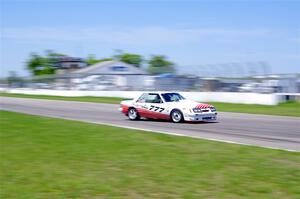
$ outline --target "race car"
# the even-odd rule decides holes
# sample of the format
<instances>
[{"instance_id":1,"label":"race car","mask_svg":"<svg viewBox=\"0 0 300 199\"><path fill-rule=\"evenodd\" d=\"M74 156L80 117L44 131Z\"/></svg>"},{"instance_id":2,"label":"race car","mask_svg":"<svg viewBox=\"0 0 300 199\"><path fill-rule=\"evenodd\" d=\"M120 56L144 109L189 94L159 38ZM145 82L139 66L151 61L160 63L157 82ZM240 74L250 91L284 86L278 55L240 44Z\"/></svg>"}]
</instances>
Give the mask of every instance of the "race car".
<instances>
[{"instance_id":1,"label":"race car","mask_svg":"<svg viewBox=\"0 0 300 199\"><path fill-rule=\"evenodd\" d=\"M149 93L144 93L139 97L132 100L123 100L120 105L119 111L126 115L131 120L137 120L141 118L156 119L170 120L175 123L186 121L215 121L217 118L217 112L214 106L208 104L204 104L194 101L185 99L183 96L178 93L172 92L147 92Z\"/></svg>"}]
</instances>

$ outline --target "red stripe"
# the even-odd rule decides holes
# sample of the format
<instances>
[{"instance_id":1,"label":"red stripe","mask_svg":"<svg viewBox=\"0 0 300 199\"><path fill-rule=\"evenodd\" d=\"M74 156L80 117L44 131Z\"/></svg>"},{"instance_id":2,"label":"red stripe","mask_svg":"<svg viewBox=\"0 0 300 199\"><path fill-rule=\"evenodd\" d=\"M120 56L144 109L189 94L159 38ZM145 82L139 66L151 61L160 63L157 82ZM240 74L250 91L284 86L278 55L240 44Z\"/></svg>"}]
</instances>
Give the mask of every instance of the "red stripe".
<instances>
[{"instance_id":1,"label":"red stripe","mask_svg":"<svg viewBox=\"0 0 300 199\"><path fill-rule=\"evenodd\" d=\"M127 114L128 112L128 110L129 106L121 104L122 112L122 113Z\"/></svg>"},{"instance_id":2,"label":"red stripe","mask_svg":"<svg viewBox=\"0 0 300 199\"><path fill-rule=\"evenodd\" d=\"M139 114L141 117L157 119L164 119L169 120L170 118L170 116L166 114L161 113L147 110L148 109L138 108L137 109L137 110ZM122 112L123 113L127 115L128 113L129 106L121 104Z\"/></svg>"},{"instance_id":3,"label":"red stripe","mask_svg":"<svg viewBox=\"0 0 300 199\"><path fill-rule=\"evenodd\" d=\"M205 108L211 108L214 106L207 104L199 104L195 107L198 108L202 109Z\"/></svg>"},{"instance_id":4,"label":"red stripe","mask_svg":"<svg viewBox=\"0 0 300 199\"><path fill-rule=\"evenodd\" d=\"M170 118L170 116L166 114L161 113L147 110L148 109L138 108L137 110L140 116L142 117L156 119L162 119L169 120Z\"/></svg>"}]
</instances>

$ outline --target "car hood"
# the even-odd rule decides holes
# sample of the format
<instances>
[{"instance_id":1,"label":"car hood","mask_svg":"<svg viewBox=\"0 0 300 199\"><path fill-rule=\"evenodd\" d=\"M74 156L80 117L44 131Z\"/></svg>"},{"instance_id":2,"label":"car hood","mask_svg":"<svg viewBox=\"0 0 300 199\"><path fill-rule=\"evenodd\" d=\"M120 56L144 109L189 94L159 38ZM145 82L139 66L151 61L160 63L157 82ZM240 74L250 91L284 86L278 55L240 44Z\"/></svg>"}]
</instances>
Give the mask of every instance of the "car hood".
<instances>
[{"instance_id":1,"label":"car hood","mask_svg":"<svg viewBox=\"0 0 300 199\"><path fill-rule=\"evenodd\" d=\"M175 105L173 106L177 106L185 108L210 108L215 107L209 104L200 103L192 100L181 100L177 102L171 102Z\"/></svg>"}]
</instances>

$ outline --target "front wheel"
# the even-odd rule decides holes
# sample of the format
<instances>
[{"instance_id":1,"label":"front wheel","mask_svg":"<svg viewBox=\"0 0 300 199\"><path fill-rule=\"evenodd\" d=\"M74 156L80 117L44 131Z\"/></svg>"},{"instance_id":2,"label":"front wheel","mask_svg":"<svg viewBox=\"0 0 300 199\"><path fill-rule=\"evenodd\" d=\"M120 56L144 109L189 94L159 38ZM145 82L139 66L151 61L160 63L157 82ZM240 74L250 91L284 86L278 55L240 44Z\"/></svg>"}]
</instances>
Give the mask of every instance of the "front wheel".
<instances>
[{"instance_id":1,"label":"front wheel","mask_svg":"<svg viewBox=\"0 0 300 199\"><path fill-rule=\"evenodd\" d=\"M128 118L131 120L138 120L140 118L138 113L136 109L134 108L129 108L128 113Z\"/></svg>"},{"instance_id":2,"label":"front wheel","mask_svg":"<svg viewBox=\"0 0 300 199\"><path fill-rule=\"evenodd\" d=\"M184 118L183 119L183 115L181 111L179 110L173 110L171 113L171 118L172 122L177 123L182 122Z\"/></svg>"}]
</instances>

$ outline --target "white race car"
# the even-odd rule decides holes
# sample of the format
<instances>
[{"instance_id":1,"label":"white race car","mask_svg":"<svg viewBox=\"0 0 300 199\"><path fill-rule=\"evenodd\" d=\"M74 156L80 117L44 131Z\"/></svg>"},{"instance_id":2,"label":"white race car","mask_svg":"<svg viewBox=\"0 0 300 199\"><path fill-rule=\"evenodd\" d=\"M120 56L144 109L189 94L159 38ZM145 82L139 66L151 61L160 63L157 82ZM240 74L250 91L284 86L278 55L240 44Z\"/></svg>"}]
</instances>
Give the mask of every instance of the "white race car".
<instances>
[{"instance_id":1,"label":"white race car","mask_svg":"<svg viewBox=\"0 0 300 199\"><path fill-rule=\"evenodd\" d=\"M121 102L119 110L127 116L128 116L130 120L137 120L141 118L162 119L166 120L170 120L176 123L184 121L215 121L217 118L217 113L215 107L211 105L207 104L203 104L190 100L186 99L178 93L168 92L150 92L148 93L144 93L139 97L132 100L124 100Z\"/></svg>"}]
</instances>

